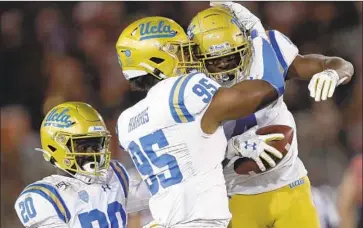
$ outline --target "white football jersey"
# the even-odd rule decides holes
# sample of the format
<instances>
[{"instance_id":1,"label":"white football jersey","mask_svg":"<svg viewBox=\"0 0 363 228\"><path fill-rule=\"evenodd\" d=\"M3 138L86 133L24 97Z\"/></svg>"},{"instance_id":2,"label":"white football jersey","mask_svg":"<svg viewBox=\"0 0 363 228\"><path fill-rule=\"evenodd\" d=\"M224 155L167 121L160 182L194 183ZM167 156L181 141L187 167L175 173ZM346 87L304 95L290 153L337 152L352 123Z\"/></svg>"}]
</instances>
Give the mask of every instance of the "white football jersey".
<instances>
[{"instance_id":1,"label":"white football jersey","mask_svg":"<svg viewBox=\"0 0 363 228\"><path fill-rule=\"evenodd\" d=\"M242 134L249 129L254 128L259 128L271 125L286 125L294 128L294 135L292 144L288 153L276 167L264 173L253 175L239 175L233 171L233 165L225 167L224 171L229 195L238 194L256 194L274 190L289 184L294 181L299 179L307 174L307 172L301 160L297 157L298 153L296 130L296 125L293 117L291 113L287 108L282 95L277 100L265 108L245 118L234 121L228 121L224 126L225 132L228 140L234 136ZM263 45L258 42L253 42L254 52L250 73L249 80L260 79L271 76L274 72L270 69L271 61L276 61L277 58L283 76L286 77L288 68L298 54L298 48L285 36L281 33L275 30L268 31L269 40L274 50L276 57L270 57L265 51Z\"/></svg>"},{"instance_id":2,"label":"white football jersey","mask_svg":"<svg viewBox=\"0 0 363 228\"><path fill-rule=\"evenodd\" d=\"M61 227L84 228L100 227L103 228L114 227L125 228L127 224L127 207L130 192L138 197L135 190L129 191L129 188L134 188L139 186L140 182L136 183L130 182L128 174L125 168L118 161L111 161L111 165L108 171L107 181L103 184L87 184L75 178L59 175L53 175L46 177L41 180L27 186L22 192L15 203L15 209L24 227L40 227L44 228ZM140 204L131 205L131 210L135 210L134 205L140 209L146 208L147 200L137 202Z\"/></svg>"},{"instance_id":3,"label":"white football jersey","mask_svg":"<svg viewBox=\"0 0 363 228\"><path fill-rule=\"evenodd\" d=\"M147 183L152 196L149 202L150 211L156 223L169 227L175 224L188 223L195 221L231 219L228 207L228 200L221 162L224 158L225 149L227 144L223 129L223 127L219 127L215 133L210 135L204 134L201 128L201 119L215 93L220 86L215 82L202 73L193 73L186 76L169 78L158 83L150 90L145 98L132 107L124 111L120 116L117 123L117 128L120 145L128 151L143 180Z\"/></svg>"}]
</instances>

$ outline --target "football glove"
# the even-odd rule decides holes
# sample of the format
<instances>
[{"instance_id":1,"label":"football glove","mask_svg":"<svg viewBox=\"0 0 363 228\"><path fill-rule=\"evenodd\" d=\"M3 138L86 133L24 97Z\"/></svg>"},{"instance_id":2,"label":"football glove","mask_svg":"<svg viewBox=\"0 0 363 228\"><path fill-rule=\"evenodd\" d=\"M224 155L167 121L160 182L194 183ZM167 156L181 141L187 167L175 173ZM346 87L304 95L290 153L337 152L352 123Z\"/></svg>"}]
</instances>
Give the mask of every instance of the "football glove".
<instances>
[{"instance_id":1,"label":"football glove","mask_svg":"<svg viewBox=\"0 0 363 228\"><path fill-rule=\"evenodd\" d=\"M229 159L237 155L237 156L249 158L254 160L262 172L266 171L266 168L262 161L262 159L266 161L272 168L276 166L275 162L271 156L276 157L280 159L283 157L282 153L273 147L267 144L267 142L275 140L280 140L284 139L284 135L279 133L273 134L261 135L257 135L255 129L248 131L241 135L236 136L232 138L228 141L227 150L227 158Z\"/></svg>"},{"instance_id":2,"label":"football glove","mask_svg":"<svg viewBox=\"0 0 363 228\"><path fill-rule=\"evenodd\" d=\"M308 88L310 92L310 96L315 99L316 102L327 100L327 98L331 98L333 96L335 89L342 81L339 81L339 77L336 71L334 70L328 69L316 74L315 74L312 78L309 83Z\"/></svg>"}]
</instances>

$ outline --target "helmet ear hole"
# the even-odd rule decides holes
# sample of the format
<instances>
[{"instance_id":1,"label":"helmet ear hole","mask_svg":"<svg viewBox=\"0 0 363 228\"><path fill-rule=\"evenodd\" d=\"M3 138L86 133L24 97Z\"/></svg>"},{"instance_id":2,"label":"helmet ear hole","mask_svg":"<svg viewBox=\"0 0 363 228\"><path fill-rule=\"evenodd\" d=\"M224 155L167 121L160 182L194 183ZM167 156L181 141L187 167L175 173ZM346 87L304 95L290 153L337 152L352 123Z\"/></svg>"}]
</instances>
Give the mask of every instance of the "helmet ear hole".
<instances>
[{"instance_id":1,"label":"helmet ear hole","mask_svg":"<svg viewBox=\"0 0 363 228\"><path fill-rule=\"evenodd\" d=\"M48 148L53 152L55 152L57 149L54 147L50 145L48 145Z\"/></svg>"},{"instance_id":2,"label":"helmet ear hole","mask_svg":"<svg viewBox=\"0 0 363 228\"><path fill-rule=\"evenodd\" d=\"M153 63L159 64L165 61L164 60L164 59L159 58L155 57L153 57L149 59L151 60L149 61L155 62Z\"/></svg>"}]
</instances>

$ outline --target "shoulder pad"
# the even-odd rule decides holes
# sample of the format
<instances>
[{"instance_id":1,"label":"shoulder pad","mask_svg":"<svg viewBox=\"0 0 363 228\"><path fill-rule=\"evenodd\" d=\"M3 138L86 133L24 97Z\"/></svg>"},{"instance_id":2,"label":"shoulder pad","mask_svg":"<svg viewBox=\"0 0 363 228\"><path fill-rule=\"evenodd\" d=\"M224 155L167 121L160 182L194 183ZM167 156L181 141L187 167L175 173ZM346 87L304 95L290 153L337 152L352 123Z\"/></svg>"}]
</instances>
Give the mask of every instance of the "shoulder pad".
<instances>
[{"instance_id":1,"label":"shoulder pad","mask_svg":"<svg viewBox=\"0 0 363 228\"><path fill-rule=\"evenodd\" d=\"M111 160L111 161L110 165L115 174L123 189L125 198L127 198L129 191L129 179L130 179L127 171L121 163L115 160Z\"/></svg>"},{"instance_id":2,"label":"shoulder pad","mask_svg":"<svg viewBox=\"0 0 363 228\"><path fill-rule=\"evenodd\" d=\"M190 75L184 76L179 77L174 83L170 91L169 98L169 104L170 112L175 122L180 123L185 123L194 121L194 117L199 114L208 106L217 90L220 88L220 85L216 82L208 77L203 73L191 73Z\"/></svg>"},{"instance_id":3,"label":"shoulder pad","mask_svg":"<svg viewBox=\"0 0 363 228\"><path fill-rule=\"evenodd\" d=\"M28 227L32 225L40 223L52 217L59 217L64 223L68 223L71 219L71 215L65 203L60 195L56 189L51 185L40 182L36 182L26 187L22 192L16 201L14 206L19 218L24 225L24 226Z\"/></svg>"}]
</instances>

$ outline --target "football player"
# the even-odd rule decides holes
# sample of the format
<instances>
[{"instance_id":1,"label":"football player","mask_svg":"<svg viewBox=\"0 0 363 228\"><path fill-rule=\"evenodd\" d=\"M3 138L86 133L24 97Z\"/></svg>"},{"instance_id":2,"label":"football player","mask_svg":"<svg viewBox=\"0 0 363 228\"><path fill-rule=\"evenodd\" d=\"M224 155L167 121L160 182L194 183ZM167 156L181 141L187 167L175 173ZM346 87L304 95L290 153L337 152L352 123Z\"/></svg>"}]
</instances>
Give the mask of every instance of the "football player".
<instances>
[{"instance_id":1,"label":"football player","mask_svg":"<svg viewBox=\"0 0 363 228\"><path fill-rule=\"evenodd\" d=\"M117 128L120 145L129 153L142 178L147 184L152 195L148 205L155 222L164 227L227 227L231 217L228 207L228 200L221 162L224 158L227 144L222 125L222 121L241 118L249 115L268 104L282 94L284 83L283 77L278 68L277 60L271 64L271 71L259 80L244 81L229 88L221 88L219 84L202 73L198 73L199 63L195 62L192 54L193 44L189 42L181 26L172 20L161 17L147 17L134 22L125 28L116 43L116 47L123 74L134 89L147 91L146 97L122 113L118 119ZM272 59L275 55L273 49L266 40L257 37L260 43L265 44L266 52Z\"/></svg>"},{"instance_id":2,"label":"football player","mask_svg":"<svg viewBox=\"0 0 363 228\"><path fill-rule=\"evenodd\" d=\"M232 215L232 227L246 227L250 228L275 227L313 228L319 226L318 217L312 199L310 185L306 170L302 162L297 156L296 126L292 115L287 108L281 95L275 102L261 110L245 118L227 122L224 127L228 139L227 155L230 160L224 170L228 192L231 197L230 202L230 208ZM299 55L297 47L284 35L275 30L265 32L260 20L239 4L228 2L218 2L213 4L224 6L210 8L202 11L195 16L188 28L188 37L198 45L196 57L203 62L204 71L224 87L230 87L241 81L259 79L271 71L271 64L275 64L276 58L271 58L265 54L264 44L256 42L256 37L261 37L269 41L274 49L281 72L286 80L297 78L310 80L309 90L316 101L325 100L333 95L336 85L349 82L353 72L352 64L338 57L328 57L320 55ZM271 157L266 157L265 150L270 150L264 138L255 134L257 128L276 124L287 125L295 129L293 142L288 153L277 165ZM262 171L267 170L261 159L266 160L269 165L274 168L260 174L238 175L234 170L234 164L238 164L242 160L241 156L254 159Z\"/></svg>"},{"instance_id":3,"label":"football player","mask_svg":"<svg viewBox=\"0 0 363 228\"><path fill-rule=\"evenodd\" d=\"M110 160L109 141L111 136L100 114L88 104L77 102L68 102L56 106L49 111L42 123L40 130L42 149L37 149L42 152L45 159L57 168L57 174L46 177L25 187L16 201L14 206L20 220L25 227L55 228L64 227L84 228L93 227L127 227L127 216L126 209L133 211L144 209L150 196L138 196L137 188L141 182L130 182L127 171L118 161ZM146 197L143 202L141 197Z\"/></svg>"}]
</instances>

